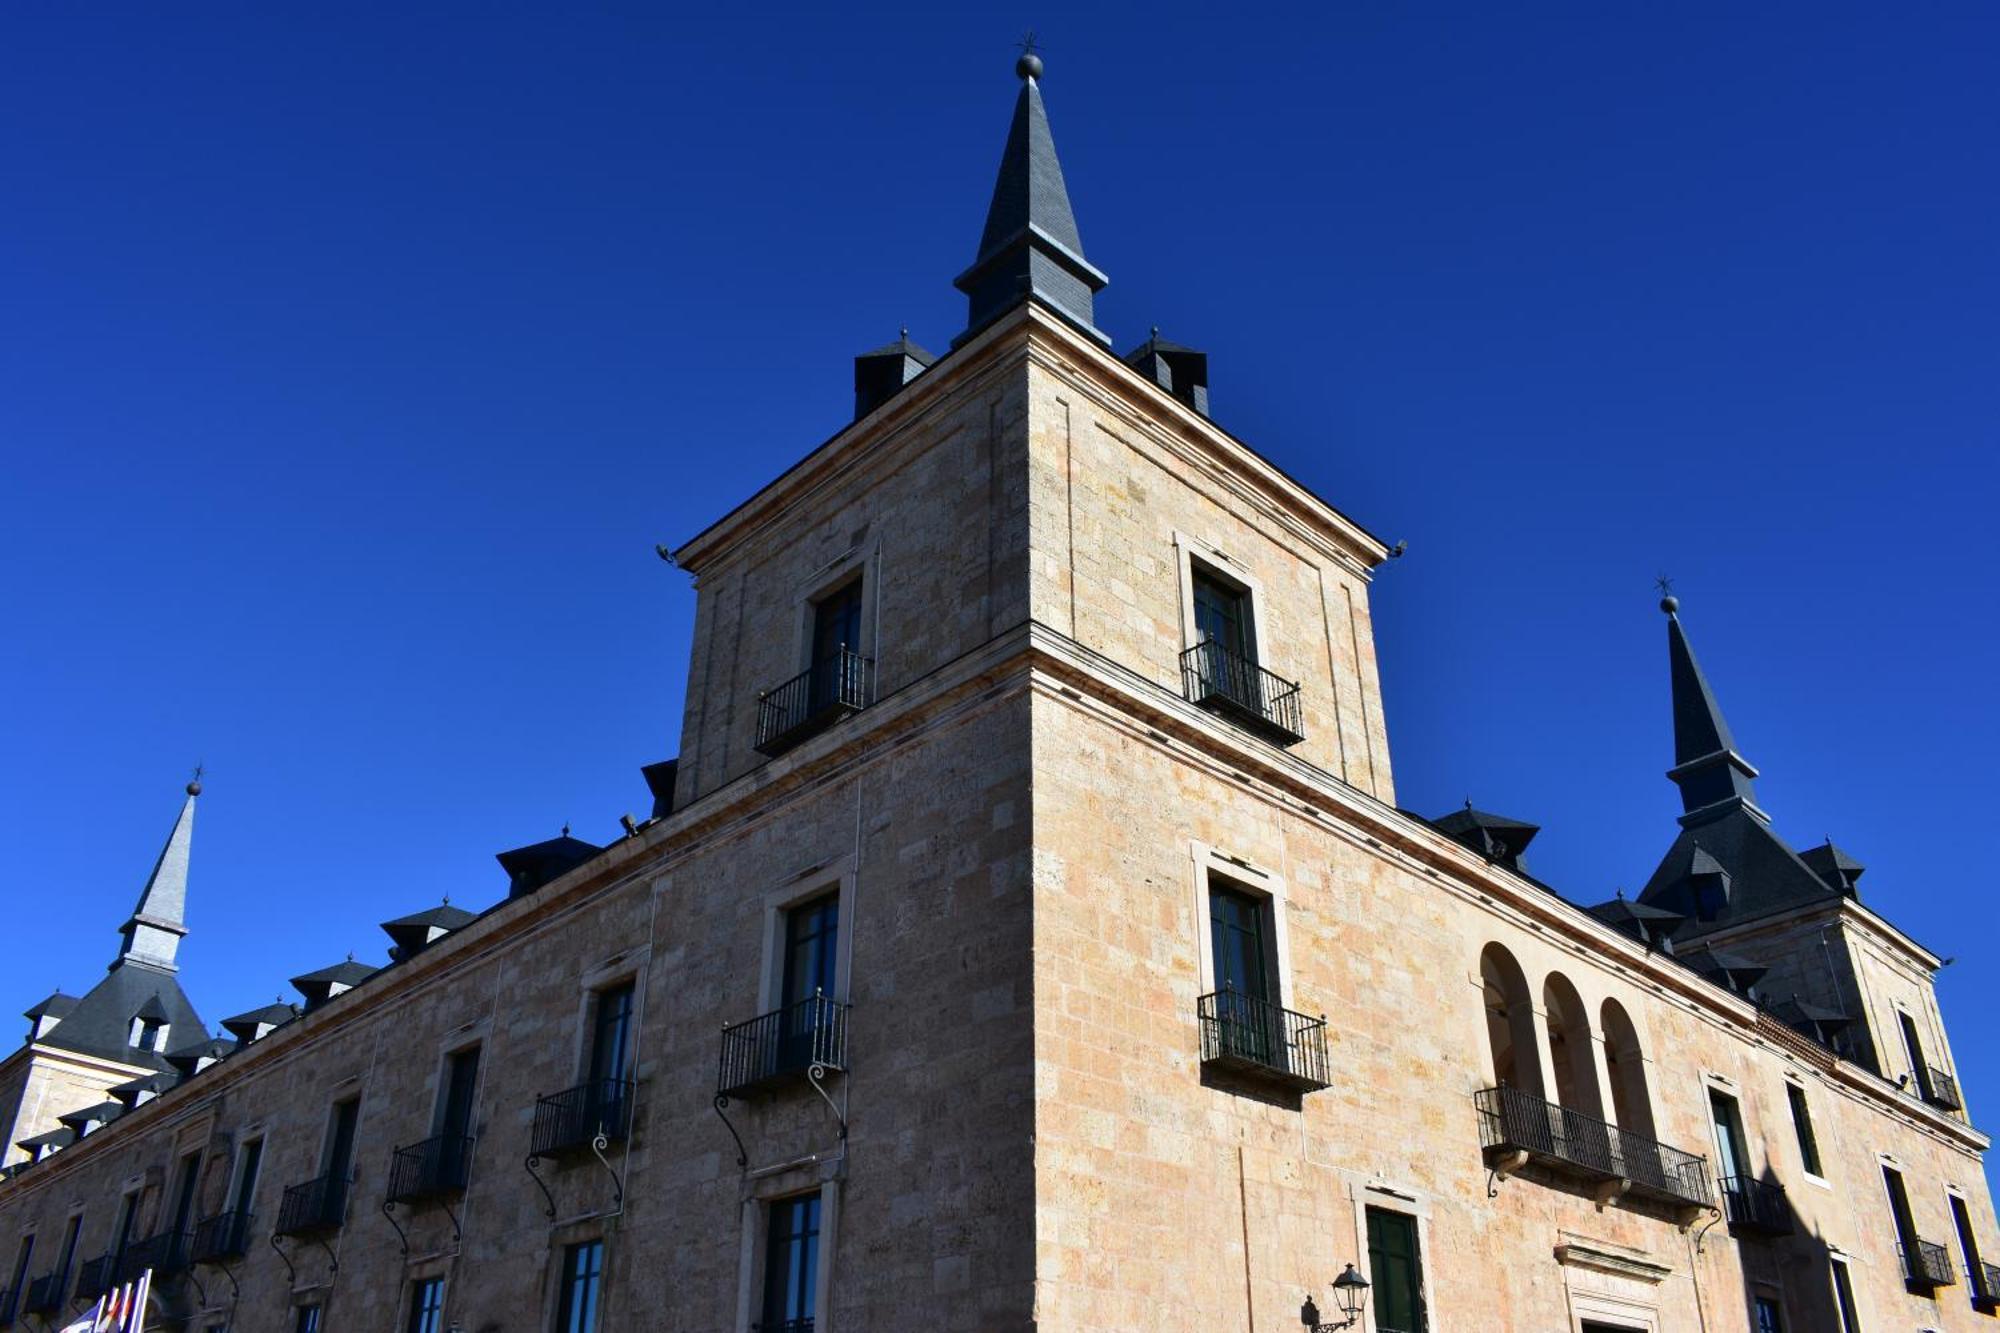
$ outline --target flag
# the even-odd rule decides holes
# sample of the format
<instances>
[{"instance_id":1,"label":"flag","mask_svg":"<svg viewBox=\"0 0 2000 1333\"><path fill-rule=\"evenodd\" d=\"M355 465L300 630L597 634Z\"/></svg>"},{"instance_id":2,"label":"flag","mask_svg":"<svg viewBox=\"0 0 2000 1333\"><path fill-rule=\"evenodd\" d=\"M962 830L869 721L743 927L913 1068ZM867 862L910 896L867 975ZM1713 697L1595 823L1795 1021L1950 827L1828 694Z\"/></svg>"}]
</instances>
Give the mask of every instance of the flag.
<instances>
[{"instance_id":1,"label":"flag","mask_svg":"<svg viewBox=\"0 0 2000 1333\"><path fill-rule=\"evenodd\" d=\"M138 1279L102 1296L89 1314L62 1329L59 1333L143 1333L146 1300L149 1292L151 1271L147 1270Z\"/></svg>"}]
</instances>

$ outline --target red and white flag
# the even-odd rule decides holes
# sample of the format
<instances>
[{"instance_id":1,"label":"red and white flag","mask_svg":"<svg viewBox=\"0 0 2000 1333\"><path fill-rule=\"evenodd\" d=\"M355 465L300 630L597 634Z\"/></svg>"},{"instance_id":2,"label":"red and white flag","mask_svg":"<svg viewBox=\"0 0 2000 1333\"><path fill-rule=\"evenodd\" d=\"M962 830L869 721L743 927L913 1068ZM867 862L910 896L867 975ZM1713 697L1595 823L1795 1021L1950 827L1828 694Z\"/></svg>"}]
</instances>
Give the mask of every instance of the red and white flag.
<instances>
[{"instance_id":1,"label":"red and white flag","mask_svg":"<svg viewBox=\"0 0 2000 1333\"><path fill-rule=\"evenodd\" d=\"M62 1329L59 1333L143 1333L146 1301L149 1293L151 1272L147 1270L137 1280L104 1295L88 1315Z\"/></svg>"}]
</instances>

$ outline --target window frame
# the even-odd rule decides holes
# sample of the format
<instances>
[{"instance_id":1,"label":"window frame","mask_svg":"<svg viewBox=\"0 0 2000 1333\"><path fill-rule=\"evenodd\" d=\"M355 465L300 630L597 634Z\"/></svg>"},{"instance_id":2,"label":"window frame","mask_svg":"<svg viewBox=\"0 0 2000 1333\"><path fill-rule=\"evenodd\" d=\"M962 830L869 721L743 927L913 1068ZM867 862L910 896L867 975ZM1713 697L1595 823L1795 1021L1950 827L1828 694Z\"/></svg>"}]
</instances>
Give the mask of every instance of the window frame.
<instances>
[{"instance_id":1,"label":"window frame","mask_svg":"<svg viewBox=\"0 0 2000 1333\"><path fill-rule=\"evenodd\" d=\"M1851 1271L1851 1261L1842 1254L1829 1254L1829 1283L1832 1288L1836 1315L1842 1326L1838 1333L1864 1333Z\"/></svg>"},{"instance_id":2,"label":"window frame","mask_svg":"<svg viewBox=\"0 0 2000 1333\"><path fill-rule=\"evenodd\" d=\"M448 1326L445 1321L447 1301L447 1282L442 1274L410 1278L408 1299L402 1333L444 1333ZM428 1308L420 1304L426 1293L433 1290L436 1294L436 1307Z\"/></svg>"},{"instance_id":3,"label":"window frame","mask_svg":"<svg viewBox=\"0 0 2000 1333\"><path fill-rule=\"evenodd\" d=\"M552 1333L596 1333L608 1327L604 1318L605 1279L608 1256L605 1236L597 1235L583 1237L563 1245L559 1251L560 1263L556 1285L556 1302L550 1326ZM590 1320L579 1327L571 1319L572 1298L578 1278L576 1260L584 1250L596 1249L596 1266L588 1276L591 1288Z\"/></svg>"},{"instance_id":4,"label":"window frame","mask_svg":"<svg viewBox=\"0 0 2000 1333\"><path fill-rule=\"evenodd\" d=\"M739 1268L735 1333L751 1333L762 1320L768 1245L769 1208L775 1202L816 1192L821 1197L815 1284L815 1333L833 1333L832 1289L834 1261L838 1253L838 1232L841 1220L842 1184L832 1163L823 1163L812 1172L792 1171L758 1180L741 1205Z\"/></svg>"},{"instance_id":5,"label":"window frame","mask_svg":"<svg viewBox=\"0 0 2000 1333\"><path fill-rule=\"evenodd\" d=\"M801 1317L814 1319L816 1333L823 1301L823 1285L821 1281L826 1200L823 1190L810 1189L765 1200L763 1208L762 1269L757 1286L758 1323L766 1328L772 1324L771 1309L774 1276L771 1262L777 1257L778 1235L776 1228L780 1209L800 1208L810 1202L813 1208L810 1234L811 1314L802 1316L788 1315L775 1322L784 1323Z\"/></svg>"},{"instance_id":6,"label":"window frame","mask_svg":"<svg viewBox=\"0 0 2000 1333\"><path fill-rule=\"evenodd\" d=\"M234 1151L224 1195L224 1211L252 1213L256 1189L263 1173L267 1136L261 1125L244 1132ZM255 1161L249 1158L254 1149Z\"/></svg>"},{"instance_id":7,"label":"window frame","mask_svg":"<svg viewBox=\"0 0 2000 1333\"><path fill-rule=\"evenodd\" d=\"M441 1052L437 1065L433 1090L433 1106L429 1137L436 1138L452 1133L469 1138L478 1137L480 1101L487 1070L483 1024L479 1031L461 1034ZM474 1061L463 1126L455 1130L447 1123L450 1110L449 1101L457 1062L469 1055Z\"/></svg>"},{"instance_id":8,"label":"window frame","mask_svg":"<svg viewBox=\"0 0 2000 1333\"><path fill-rule=\"evenodd\" d=\"M1281 875L1242 856L1197 842L1191 844L1191 904L1194 914L1199 985L1197 993L1203 996L1217 991L1210 914L1210 880L1218 877L1238 892L1265 899L1269 968L1276 973L1273 1002L1288 1010L1299 1011L1294 996L1285 881Z\"/></svg>"},{"instance_id":9,"label":"window frame","mask_svg":"<svg viewBox=\"0 0 2000 1333\"><path fill-rule=\"evenodd\" d=\"M810 670L818 664L813 660L819 605L845 590L848 585L858 580L861 584L858 613L859 642L850 649L866 659L877 660L880 637L879 591L881 580L880 541L877 536L861 541L794 584L795 617L794 674Z\"/></svg>"},{"instance_id":10,"label":"window frame","mask_svg":"<svg viewBox=\"0 0 2000 1333\"><path fill-rule=\"evenodd\" d=\"M1818 1146L1816 1128L1812 1120L1809 1091L1804 1081L1786 1077L1783 1081L1788 1109L1793 1126L1795 1143L1799 1150L1802 1173L1807 1181L1831 1189L1830 1182L1825 1173L1825 1159Z\"/></svg>"},{"instance_id":11,"label":"window frame","mask_svg":"<svg viewBox=\"0 0 2000 1333\"><path fill-rule=\"evenodd\" d=\"M1245 596L1246 640L1254 661L1260 668L1270 669L1264 609L1268 605L1265 584L1245 564L1205 541L1177 529L1173 535L1181 619L1181 652L1191 649L1201 641L1195 611L1194 583L1196 564L1204 566L1221 582L1236 584ZM1179 664L1177 660L1173 665L1178 684Z\"/></svg>"},{"instance_id":12,"label":"window frame","mask_svg":"<svg viewBox=\"0 0 2000 1333\"><path fill-rule=\"evenodd\" d=\"M856 885L851 853L793 876L791 881L765 891L761 915L761 949L757 1014L768 1014L782 1007L786 951L787 915L791 909L833 893L837 896L838 935L835 954L835 985L827 998L839 1003L848 1003L852 984L855 935L854 906Z\"/></svg>"}]
</instances>

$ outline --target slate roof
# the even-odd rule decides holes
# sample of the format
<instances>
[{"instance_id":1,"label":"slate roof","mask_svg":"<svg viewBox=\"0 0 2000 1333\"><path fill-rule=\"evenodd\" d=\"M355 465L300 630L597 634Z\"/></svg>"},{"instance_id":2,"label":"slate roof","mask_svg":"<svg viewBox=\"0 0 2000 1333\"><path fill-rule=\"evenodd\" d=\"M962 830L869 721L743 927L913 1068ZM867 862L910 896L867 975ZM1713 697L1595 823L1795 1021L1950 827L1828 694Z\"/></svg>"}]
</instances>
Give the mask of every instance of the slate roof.
<instances>
[{"instance_id":1,"label":"slate roof","mask_svg":"<svg viewBox=\"0 0 2000 1333\"><path fill-rule=\"evenodd\" d=\"M351 956L344 962L293 978L290 983L305 997L308 1012L334 997L334 987L354 988L380 969L356 961Z\"/></svg>"},{"instance_id":2,"label":"slate roof","mask_svg":"<svg viewBox=\"0 0 2000 1333\"><path fill-rule=\"evenodd\" d=\"M53 1017L59 1020L72 1013L79 1002L77 997L70 996L58 990L25 1011L23 1016L32 1021L45 1016Z\"/></svg>"},{"instance_id":3,"label":"slate roof","mask_svg":"<svg viewBox=\"0 0 2000 1333\"><path fill-rule=\"evenodd\" d=\"M226 1058L240 1048L240 1043L226 1039L205 1037L198 1041L181 1046L169 1052L165 1059L168 1065L184 1077L191 1076L197 1072L201 1061L205 1060L218 1061Z\"/></svg>"},{"instance_id":4,"label":"slate roof","mask_svg":"<svg viewBox=\"0 0 2000 1333\"><path fill-rule=\"evenodd\" d=\"M130 1045L132 1021L145 1013L169 1024L169 1035L206 1032L206 1027L183 992L173 972L131 959L120 959L98 985L76 1002L74 1009L40 1040L47 1045L158 1070L169 1068L160 1054L142 1050Z\"/></svg>"},{"instance_id":5,"label":"slate roof","mask_svg":"<svg viewBox=\"0 0 2000 1333\"><path fill-rule=\"evenodd\" d=\"M127 1108L117 1101L107 1100L57 1117L60 1123L81 1134L83 1126L92 1122L106 1124L124 1114Z\"/></svg>"},{"instance_id":6,"label":"slate roof","mask_svg":"<svg viewBox=\"0 0 2000 1333\"><path fill-rule=\"evenodd\" d=\"M968 327L960 341L1032 296L1102 342L1110 341L1094 327L1094 296L1109 280L1083 257L1083 247L1037 79L1025 61L1019 71L1023 77L975 262L953 282L968 298Z\"/></svg>"},{"instance_id":7,"label":"slate roof","mask_svg":"<svg viewBox=\"0 0 2000 1333\"><path fill-rule=\"evenodd\" d=\"M1540 826L1475 809L1469 802L1463 808L1428 822L1451 838L1483 856L1517 870L1526 869L1520 855L1540 831Z\"/></svg>"},{"instance_id":8,"label":"slate roof","mask_svg":"<svg viewBox=\"0 0 2000 1333\"><path fill-rule=\"evenodd\" d=\"M254 1040L258 1027L279 1027L298 1017L300 1012L297 1006L278 1001L222 1020L221 1026L240 1042L246 1044Z\"/></svg>"},{"instance_id":9,"label":"slate roof","mask_svg":"<svg viewBox=\"0 0 2000 1333\"><path fill-rule=\"evenodd\" d=\"M62 1148L74 1143L79 1138L75 1131L67 1126L17 1141L17 1146L32 1153L37 1149L43 1147L51 1147Z\"/></svg>"},{"instance_id":10,"label":"slate roof","mask_svg":"<svg viewBox=\"0 0 2000 1333\"><path fill-rule=\"evenodd\" d=\"M1762 819L1738 807L1692 829L1683 829L1638 897L1643 904L1681 913L1689 919L1674 933L1681 939L1694 937L1740 922L1810 903L1836 901L1841 895L1817 875ZM1698 919L1695 878L1719 873L1728 876L1728 895L1706 920Z\"/></svg>"},{"instance_id":11,"label":"slate roof","mask_svg":"<svg viewBox=\"0 0 2000 1333\"><path fill-rule=\"evenodd\" d=\"M393 957L400 959L410 956L444 935L462 928L477 918L477 914L447 902L426 910L383 923L381 927L390 937L394 945Z\"/></svg>"},{"instance_id":12,"label":"slate roof","mask_svg":"<svg viewBox=\"0 0 2000 1333\"><path fill-rule=\"evenodd\" d=\"M495 857L510 879L510 898L532 893L601 853L603 848L572 837L566 830L557 838L498 853Z\"/></svg>"},{"instance_id":13,"label":"slate roof","mask_svg":"<svg viewBox=\"0 0 2000 1333\"><path fill-rule=\"evenodd\" d=\"M1858 897L1858 882L1866 867L1829 840L1823 844L1800 853L1800 860L1832 888L1849 896Z\"/></svg>"}]
</instances>

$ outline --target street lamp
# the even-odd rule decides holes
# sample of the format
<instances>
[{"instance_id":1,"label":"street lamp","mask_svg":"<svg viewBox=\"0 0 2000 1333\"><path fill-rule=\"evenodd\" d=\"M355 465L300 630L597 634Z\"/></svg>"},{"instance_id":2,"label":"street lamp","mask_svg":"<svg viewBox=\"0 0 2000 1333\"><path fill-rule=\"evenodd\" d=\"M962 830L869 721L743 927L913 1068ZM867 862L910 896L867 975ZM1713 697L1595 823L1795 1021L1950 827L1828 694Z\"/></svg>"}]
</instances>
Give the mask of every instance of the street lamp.
<instances>
[{"instance_id":1,"label":"street lamp","mask_svg":"<svg viewBox=\"0 0 2000 1333\"><path fill-rule=\"evenodd\" d=\"M1369 1284L1350 1263L1332 1283L1336 1306L1345 1319L1340 1322L1321 1322L1319 1310L1309 1294L1301 1309L1301 1323L1311 1333L1335 1333L1349 1328L1358 1322L1366 1303Z\"/></svg>"}]
</instances>

